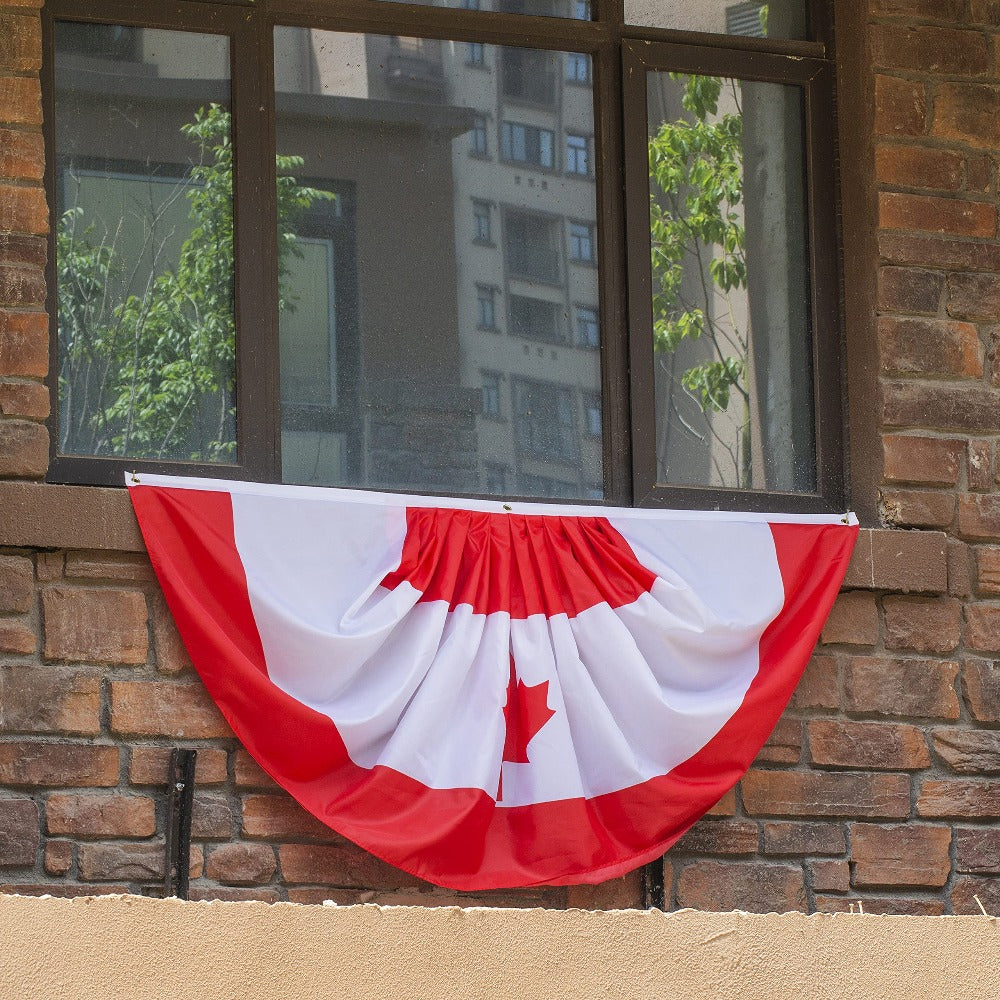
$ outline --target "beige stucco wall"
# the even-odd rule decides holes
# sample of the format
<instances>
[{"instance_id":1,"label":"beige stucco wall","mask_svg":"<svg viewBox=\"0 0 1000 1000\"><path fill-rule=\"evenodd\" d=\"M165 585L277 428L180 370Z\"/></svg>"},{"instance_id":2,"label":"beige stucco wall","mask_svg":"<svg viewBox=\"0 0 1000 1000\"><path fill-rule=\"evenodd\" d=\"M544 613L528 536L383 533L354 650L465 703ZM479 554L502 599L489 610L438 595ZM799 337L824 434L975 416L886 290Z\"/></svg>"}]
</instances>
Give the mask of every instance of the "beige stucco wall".
<instances>
[{"instance_id":1,"label":"beige stucco wall","mask_svg":"<svg viewBox=\"0 0 1000 1000\"><path fill-rule=\"evenodd\" d=\"M560 998L823 998L879 1000L927 998L988 998L1000 996L1000 920L992 917L907 917L787 914L611 912L388 907L305 907L292 904L188 903L123 896L69 900L0 896L0 997L22 1000L164 998L168 1000L297 1000L301 998L382 997L445 1000Z\"/></svg>"}]
</instances>

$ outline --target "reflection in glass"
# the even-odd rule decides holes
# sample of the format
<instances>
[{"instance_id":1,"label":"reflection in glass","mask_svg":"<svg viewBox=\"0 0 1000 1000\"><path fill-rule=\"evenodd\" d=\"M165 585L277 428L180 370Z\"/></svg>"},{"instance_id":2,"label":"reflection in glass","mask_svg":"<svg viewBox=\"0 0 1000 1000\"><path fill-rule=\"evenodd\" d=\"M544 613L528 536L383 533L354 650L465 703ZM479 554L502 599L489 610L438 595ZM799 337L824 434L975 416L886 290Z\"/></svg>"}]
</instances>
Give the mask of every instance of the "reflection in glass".
<instances>
[{"instance_id":1,"label":"reflection in glass","mask_svg":"<svg viewBox=\"0 0 1000 1000\"><path fill-rule=\"evenodd\" d=\"M394 2L443 7L502 12L509 13L591 20L591 6L588 0L392 0Z\"/></svg>"},{"instance_id":2,"label":"reflection in glass","mask_svg":"<svg viewBox=\"0 0 1000 1000\"><path fill-rule=\"evenodd\" d=\"M232 153L230 138L228 38L218 36L122 26L57 22L55 30L57 254L59 413L60 453L223 462L236 458L235 362L234 357Z\"/></svg>"},{"instance_id":3,"label":"reflection in glass","mask_svg":"<svg viewBox=\"0 0 1000 1000\"><path fill-rule=\"evenodd\" d=\"M648 74L650 211L656 416L657 479L659 483L808 492L815 488L815 438L805 217L801 90L792 86L655 72Z\"/></svg>"},{"instance_id":4,"label":"reflection in glass","mask_svg":"<svg viewBox=\"0 0 1000 1000\"><path fill-rule=\"evenodd\" d=\"M593 98L589 86L564 86L563 69L567 55L483 43L470 63L468 43L281 28L275 32L276 116L280 182L295 196L280 200L282 468L284 481L440 492L593 498L602 496L600 409L594 180L567 170L562 156L567 136L593 135Z\"/></svg>"},{"instance_id":5,"label":"reflection in glass","mask_svg":"<svg viewBox=\"0 0 1000 1000\"><path fill-rule=\"evenodd\" d=\"M692 31L784 39L809 39L808 0L751 0L747 2L734 2L730 0L625 0L625 22L629 24Z\"/></svg>"}]
</instances>

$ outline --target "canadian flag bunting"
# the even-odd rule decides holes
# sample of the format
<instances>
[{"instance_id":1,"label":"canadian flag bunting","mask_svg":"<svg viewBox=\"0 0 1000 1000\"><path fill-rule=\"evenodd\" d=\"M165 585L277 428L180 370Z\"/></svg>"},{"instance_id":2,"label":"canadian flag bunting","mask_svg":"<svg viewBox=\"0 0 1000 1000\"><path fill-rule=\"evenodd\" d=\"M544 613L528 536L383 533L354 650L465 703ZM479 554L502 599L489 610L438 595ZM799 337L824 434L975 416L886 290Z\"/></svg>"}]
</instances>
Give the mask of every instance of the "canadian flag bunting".
<instances>
[{"instance_id":1,"label":"canadian flag bunting","mask_svg":"<svg viewBox=\"0 0 1000 1000\"><path fill-rule=\"evenodd\" d=\"M213 698L249 752L274 779L321 821L386 861L435 884L463 890L604 881L659 856L740 779L769 735L804 668L842 581L858 529L855 517L661 511L413 497L378 493L129 475L130 493L151 559L192 660Z\"/></svg>"}]
</instances>

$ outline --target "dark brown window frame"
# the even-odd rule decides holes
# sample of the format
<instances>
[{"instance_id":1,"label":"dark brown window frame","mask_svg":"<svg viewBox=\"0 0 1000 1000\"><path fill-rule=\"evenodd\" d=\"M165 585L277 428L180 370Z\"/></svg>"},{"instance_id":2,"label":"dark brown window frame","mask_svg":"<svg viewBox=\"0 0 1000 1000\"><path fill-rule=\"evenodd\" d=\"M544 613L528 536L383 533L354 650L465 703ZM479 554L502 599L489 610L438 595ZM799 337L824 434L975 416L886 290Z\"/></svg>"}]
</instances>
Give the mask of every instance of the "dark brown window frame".
<instances>
[{"instance_id":1,"label":"dark brown window frame","mask_svg":"<svg viewBox=\"0 0 1000 1000\"><path fill-rule=\"evenodd\" d=\"M600 1L592 21L363 0L177 0L140 6L121 0L48 0L43 10L43 96L49 202L55 206L54 123L55 119L54 22L65 20L220 33L230 35L233 115L237 337L237 462L230 465L59 455L54 432L48 477L49 482L119 486L128 470L278 482L280 478L280 402L278 372L276 252L267 234L275 231L273 29L278 25L498 44L590 54L595 112L592 165L597 184L597 236L601 342L604 504L815 511L843 509L845 455L841 405L839 270L837 245L831 0L811 0L812 41L777 40L639 27L624 24L621 0ZM814 354L816 377L817 491L809 495L656 485L649 461L649 439L653 434L651 393L641 367L647 351L642 324L628 319L628 302L638 316L645 302L638 261L648 262L648 208L635 210L637 178L645 180L645 66L798 84L805 89ZM50 237L48 294L53 364L49 379L53 427L58 427L54 225ZM630 214L626 222L625 181L630 185ZM678 64L659 65L664 51Z\"/></svg>"}]
</instances>

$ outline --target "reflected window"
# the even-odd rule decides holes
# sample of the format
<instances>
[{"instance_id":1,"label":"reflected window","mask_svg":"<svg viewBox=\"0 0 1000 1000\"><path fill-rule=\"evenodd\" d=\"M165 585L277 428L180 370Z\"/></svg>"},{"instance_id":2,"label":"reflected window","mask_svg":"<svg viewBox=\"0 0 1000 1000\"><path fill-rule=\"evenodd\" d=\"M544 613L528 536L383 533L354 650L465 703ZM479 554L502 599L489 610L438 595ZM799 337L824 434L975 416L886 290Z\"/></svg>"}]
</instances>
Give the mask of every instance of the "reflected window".
<instances>
[{"instance_id":1,"label":"reflected window","mask_svg":"<svg viewBox=\"0 0 1000 1000\"><path fill-rule=\"evenodd\" d=\"M576 456L578 445L574 431L573 396L569 388L554 384L519 378L514 384L515 425L519 444L524 451L536 456L568 462L572 462Z\"/></svg>"},{"instance_id":2,"label":"reflected window","mask_svg":"<svg viewBox=\"0 0 1000 1000\"><path fill-rule=\"evenodd\" d=\"M478 325L480 329L491 330L497 329L496 316L496 289L489 286L478 285L476 288Z\"/></svg>"},{"instance_id":3,"label":"reflected window","mask_svg":"<svg viewBox=\"0 0 1000 1000\"><path fill-rule=\"evenodd\" d=\"M483 67L485 64L485 47L483 43L477 42L473 42L466 45L466 65L472 67Z\"/></svg>"},{"instance_id":4,"label":"reflected window","mask_svg":"<svg viewBox=\"0 0 1000 1000\"><path fill-rule=\"evenodd\" d=\"M506 121L501 124L501 154L504 160L511 162L522 163L552 170L554 163L555 133L550 129Z\"/></svg>"},{"instance_id":5,"label":"reflected window","mask_svg":"<svg viewBox=\"0 0 1000 1000\"><path fill-rule=\"evenodd\" d=\"M589 55L584 53L566 53L566 80L570 83L588 84L591 79L591 59Z\"/></svg>"},{"instance_id":6,"label":"reflected window","mask_svg":"<svg viewBox=\"0 0 1000 1000\"><path fill-rule=\"evenodd\" d=\"M576 311L577 344L582 347L593 348L599 347L600 342L598 314L596 309L589 307L577 306Z\"/></svg>"},{"instance_id":7,"label":"reflected window","mask_svg":"<svg viewBox=\"0 0 1000 1000\"><path fill-rule=\"evenodd\" d=\"M473 200L473 237L476 242L487 244L492 244L492 210L489 202Z\"/></svg>"},{"instance_id":8,"label":"reflected window","mask_svg":"<svg viewBox=\"0 0 1000 1000\"><path fill-rule=\"evenodd\" d=\"M501 376L495 373L483 373L482 380L482 415L495 419L499 419L501 415L501 405L500 401L501 389Z\"/></svg>"},{"instance_id":9,"label":"reflected window","mask_svg":"<svg viewBox=\"0 0 1000 1000\"><path fill-rule=\"evenodd\" d=\"M470 151L474 156L485 157L488 155L488 150L487 127L488 129L487 117L483 114L474 114L472 122L472 126L469 133Z\"/></svg>"},{"instance_id":10,"label":"reflected window","mask_svg":"<svg viewBox=\"0 0 1000 1000\"><path fill-rule=\"evenodd\" d=\"M595 229L594 225L589 223L571 222L569 226L569 247L570 257L573 261L585 263L596 263L596 252Z\"/></svg>"},{"instance_id":11,"label":"reflected window","mask_svg":"<svg viewBox=\"0 0 1000 1000\"><path fill-rule=\"evenodd\" d=\"M567 133L566 138L565 169L567 173L589 176L590 171L589 139L584 136Z\"/></svg>"}]
</instances>

